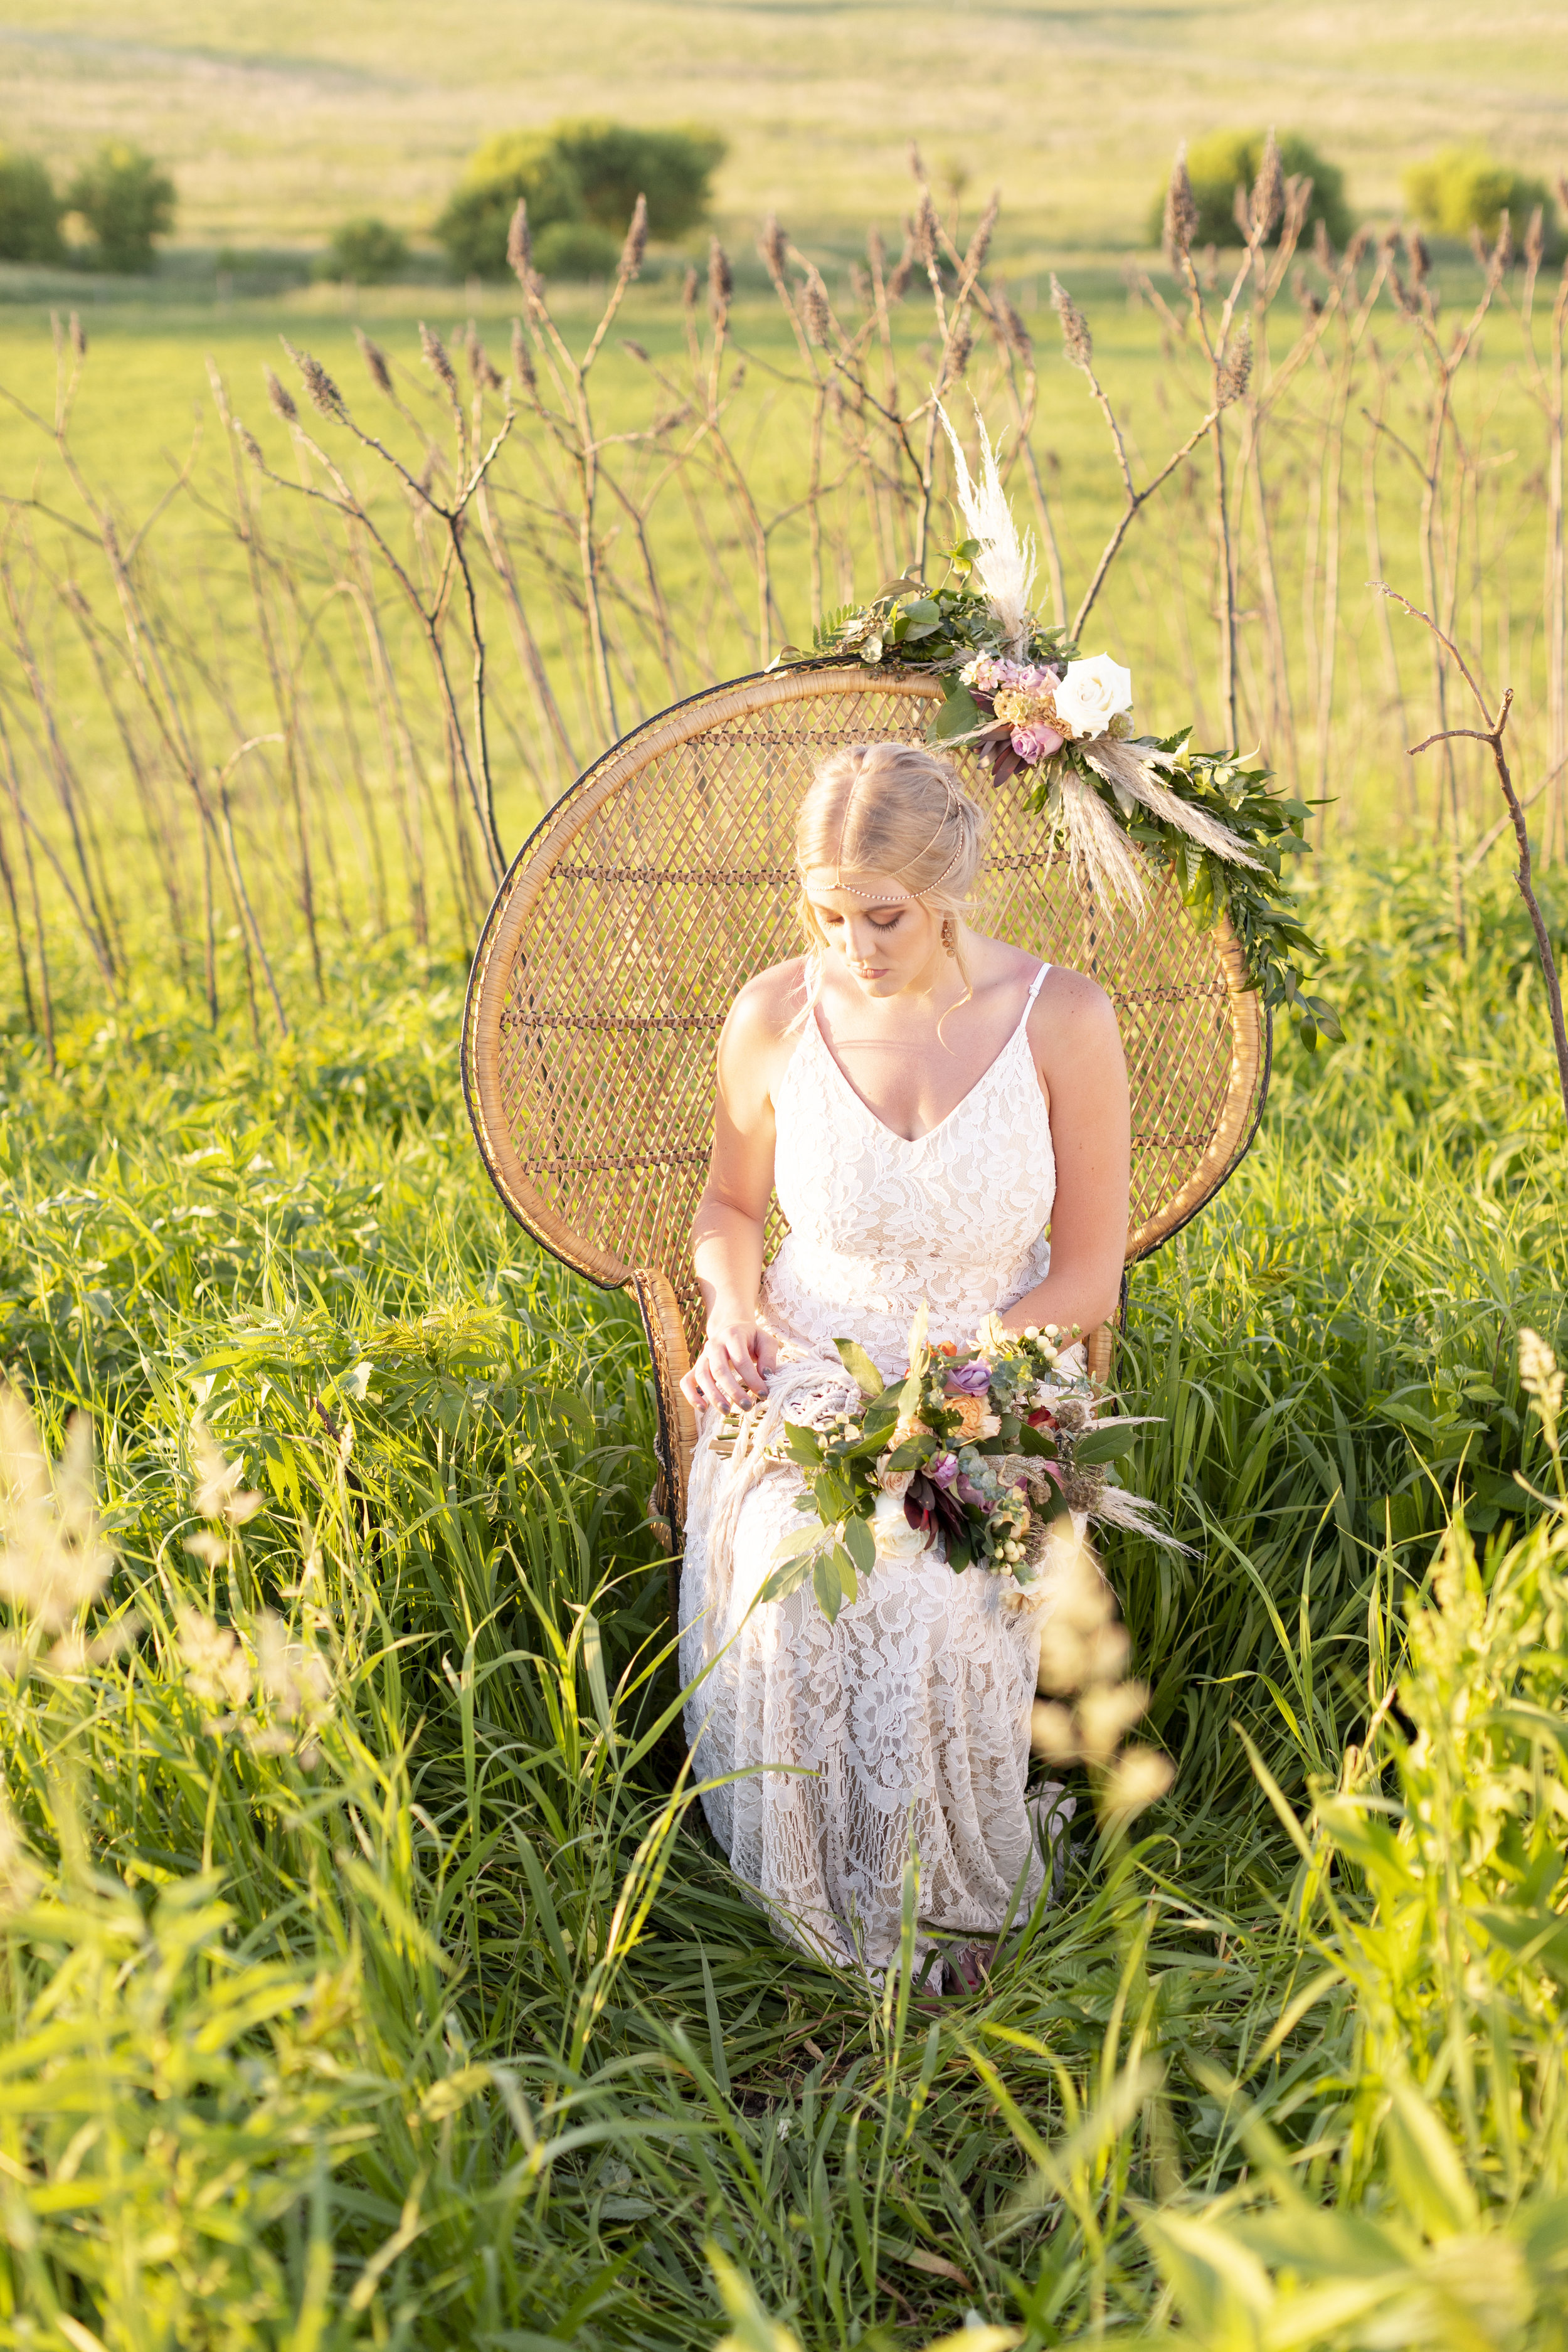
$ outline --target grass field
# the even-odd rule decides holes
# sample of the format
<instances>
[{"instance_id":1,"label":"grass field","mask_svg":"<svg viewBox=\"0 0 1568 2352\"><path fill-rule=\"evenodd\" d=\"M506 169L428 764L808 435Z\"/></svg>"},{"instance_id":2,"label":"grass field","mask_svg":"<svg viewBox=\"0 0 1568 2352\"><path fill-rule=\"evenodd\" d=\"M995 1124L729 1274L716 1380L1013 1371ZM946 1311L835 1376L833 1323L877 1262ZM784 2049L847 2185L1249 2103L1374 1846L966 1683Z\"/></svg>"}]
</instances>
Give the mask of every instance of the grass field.
<instances>
[{"instance_id":1,"label":"grass field","mask_svg":"<svg viewBox=\"0 0 1568 2352\"><path fill-rule=\"evenodd\" d=\"M974 2315L992 2347L1122 2339L1183 2314L1191 2343L1365 2341L1306 2299L1328 2289L1422 2347L1558 2345L1565 2176L1557 1931L1564 1551L1510 1473L1551 1495L1552 1468L1514 1363L1517 1329L1561 1326L1568 1170L1523 927L1506 887L1478 908L1482 946L1461 962L1429 882L1363 866L1314 893L1352 1042L1316 1064L1284 1042L1264 1134L1220 1202L1135 1280L1127 1372L1151 1412L1135 1473L1194 1549L1184 1562L1120 1538L1109 1559L1178 1780L1130 1853L1080 1848L1061 1906L1037 1918L984 1999L930 2018L760 1937L677 1786L660 1566L641 1519L652 1436L639 1341L625 1302L567 1278L506 1231L468 1142L451 1058L462 969L369 948L332 967L325 1008L293 982L294 1037L260 1047L150 976L111 1016L82 984L50 1078L35 1047L5 1049L0 1343L58 1450L78 1408L98 1430L112 1577L76 1652L30 1613L16 1550L4 1782L26 1846L6 1845L4 2335L14 2344L687 2347L714 2341L727 2294L742 2346L916 2347ZM197 1410L259 1506L234 1527L195 1451ZM1433 1547L1459 1490L1486 1562L1467 1589L1463 1537L1434 1586Z\"/></svg>"},{"instance_id":2,"label":"grass field","mask_svg":"<svg viewBox=\"0 0 1568 2352\"><path fill-rule=\"evenodd\" d=\"M259 5L146 0L133 18L102 0L7 0L0 29L5 64L0 136L68 166L101 136L128 128L174 168L182 194L182 236L200 246L321 245L338 218L369 209L413 230L426 230L468 154L489 131L582 113L715 124L732 142L716 190L721 221L743 244L770 207L813 238L876 217L890 234L909 206L905 147L917 137L937 175L955 165L978 191L1005 184L1020 233L1057 248L1135 244L1177 141L1218 127L1274 121L1310 135L1348 174L1352 202L1372 217L1397 215L1399 170L1414 156L1472 134L1547 177L1561 166L1568 61L1556 0L1534 0L1502 18L1464 0L1401 0L1371 12L1354 0L1324 0L1306 13L1282 0L1152 0L1051 11L1016 0L988 7L921 0L596 0L591 20L528 0L444 16L411 5Z\"/></svg>"}]
</instances>

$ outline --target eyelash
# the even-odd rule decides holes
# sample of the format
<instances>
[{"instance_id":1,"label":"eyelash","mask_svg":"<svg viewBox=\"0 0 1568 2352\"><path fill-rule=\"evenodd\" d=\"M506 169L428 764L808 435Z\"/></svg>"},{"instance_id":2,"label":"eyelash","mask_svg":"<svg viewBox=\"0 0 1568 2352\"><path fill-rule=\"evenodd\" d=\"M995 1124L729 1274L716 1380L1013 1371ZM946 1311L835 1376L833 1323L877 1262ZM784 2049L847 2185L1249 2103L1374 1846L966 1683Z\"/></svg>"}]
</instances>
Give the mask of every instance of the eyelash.
<instances>
[{"instance_id":1,"label":"eyelash","mask_svg":"<svg viewBox=\"0 0 1568 2352\"><path fill-rule=\"evenodd\" d=\"M902 919L901 914L896 914L890 918L880 921L874 918L868 918L872 929L880 933L888 933L897 927ZM825 919L828 928L841 927L844 919L841 916L829 915Z\"/></svg>"}]
</instances>

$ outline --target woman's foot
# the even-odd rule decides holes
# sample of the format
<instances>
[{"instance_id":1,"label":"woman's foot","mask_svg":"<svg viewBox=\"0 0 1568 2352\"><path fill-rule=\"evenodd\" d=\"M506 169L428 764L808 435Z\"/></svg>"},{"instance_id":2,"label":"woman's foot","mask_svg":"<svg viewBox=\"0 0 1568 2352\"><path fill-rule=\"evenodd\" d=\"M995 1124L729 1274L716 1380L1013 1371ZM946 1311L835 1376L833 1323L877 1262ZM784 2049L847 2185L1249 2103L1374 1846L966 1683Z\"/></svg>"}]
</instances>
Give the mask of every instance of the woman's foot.
<instances>
[{"instance_id":1,"label":"woman's foot","mask_svg":"<svg viewBox=\"0 0 1568 2352\"><path fill-rule=\"evenodd\" d=\"M994 1956L994 1944L967 1943L952 1948L945 1955L945 1990L949 1995L975 1994L985 1990L990 1967Z\"/></svg>"}]
</instances>

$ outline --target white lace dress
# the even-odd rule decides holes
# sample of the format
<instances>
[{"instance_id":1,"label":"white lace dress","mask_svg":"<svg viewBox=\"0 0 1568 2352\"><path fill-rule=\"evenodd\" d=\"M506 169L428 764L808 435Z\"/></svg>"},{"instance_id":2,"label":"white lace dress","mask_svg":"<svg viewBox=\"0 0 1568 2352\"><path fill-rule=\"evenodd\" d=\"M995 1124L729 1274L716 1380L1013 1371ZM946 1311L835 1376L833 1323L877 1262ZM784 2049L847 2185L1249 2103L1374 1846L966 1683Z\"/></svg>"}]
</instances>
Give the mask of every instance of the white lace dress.
<instances>
[{"instance_id":1,"label":"white lace dress","mask_svg":"<svg viewBox=\"0 0 1568 2352\"><path fill-rule=\"evenodd\" d=\"M724 1781L702 1799L713 1833L782 1933L838 1963L882 1970L899 1951L902 1879L911 1835L919 1852L921 1957L931 1934L984 1937L1038 1895L1046 1865L1026 1789L1039 1640L1037 1614L1005 1606L1012 1581L975 1568L957 1575L933 1552L902 1564L881 1559L830 1626L807 1582L784 1600L754 1605L782 1538L799 1529L799 1473L782 1465L755 1475L715 1542L734 1468L701 1439L692 1471L681 1591L681 1679L696 1685L685 1716L699 1780ZM912 1142L889 1130L862 1102L834 1060L815 1015L808 1021L776 1095L775 1189L790 1233L763 1278L763 1314L785 1344L770 1393L797 1421L847 1405L855 1396L832 1348L837 1337L857 1339L886 1375L904 1370L910 1317L926 1301L931 1340L972 1341L981 1319L1030 1290L1046 1276L1056 1168L1047 1110L1025 1031L1046 967L1041 968L1016 1031L981 1079L940 1125Z\"/></svg>"}]
</instances>

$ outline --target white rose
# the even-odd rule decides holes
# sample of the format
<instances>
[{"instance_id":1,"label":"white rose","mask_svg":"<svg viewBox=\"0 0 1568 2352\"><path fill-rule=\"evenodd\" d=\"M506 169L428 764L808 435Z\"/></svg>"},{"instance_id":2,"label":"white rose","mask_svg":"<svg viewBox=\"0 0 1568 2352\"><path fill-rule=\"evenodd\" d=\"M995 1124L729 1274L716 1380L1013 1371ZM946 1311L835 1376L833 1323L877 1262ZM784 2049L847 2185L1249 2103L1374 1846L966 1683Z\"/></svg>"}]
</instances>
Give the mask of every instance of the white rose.
<instances>
[{"instance_id":1,"label":"white rose","mask_svg":"<svg viewBox=\"0 0 1568 2352\"><path fill-rule=\"evenodd\" d=\"M906 1516L902 1498L884 1491L878 1496L870 1524L876 1549L879 1558L900 1562L912 1561L929 1548L930 1538L926 1532L910 1526Z\"/></svg>"},{"instance_id":2,"label":"white rose","mask_svg":"<svg viewBox=\"0 0 1568 2352\"><path fill-rule=\"evenodd\" d=\"M1132 703L1131 672L1104 654L1069 662L1061 683L1054 690L1053 699L1058 720L1080 741L1107 733L1113 718L1131 712Z\"/></svg>"}]
</instances>

